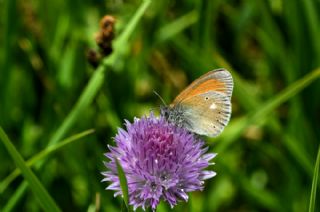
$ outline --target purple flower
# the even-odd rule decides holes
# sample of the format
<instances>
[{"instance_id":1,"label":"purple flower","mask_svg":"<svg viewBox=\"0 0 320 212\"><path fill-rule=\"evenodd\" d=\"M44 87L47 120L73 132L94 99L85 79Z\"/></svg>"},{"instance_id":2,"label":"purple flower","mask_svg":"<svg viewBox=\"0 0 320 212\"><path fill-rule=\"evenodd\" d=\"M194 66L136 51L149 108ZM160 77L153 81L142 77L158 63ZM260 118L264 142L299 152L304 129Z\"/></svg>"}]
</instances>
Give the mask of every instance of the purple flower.
<instances>
[{"instance_id":1,"label":"purple flower","mask_svg":"<svg viewBox=\"0 0 320 212\"><path fill-rule=\"evenodd\" d=\"M161 200L167 201L171 207L175 206L179 200L188 201L188 192L204 189L204 180L214 177L217 174L213 171L203 170L210 165L209 161L214 158L216 154L205 154L208 148L204 146L204 142L193 134L184 129L167 122L164 117L156 118L152 113L149 117L144 117L140 119L135 118L134 123L130 123L126 120L126 131L120 128L115 138L116 146L108 146L110 151L104 155L111 160L105 164L109 171L101 173L106 177L102 180L112 183L105 189L115 190L115 196L122 194L115 159L119 161L125 173L127 179L129 195L129 204L134 206L134 210L139 207L145 208L150 206L154 211Z\"/></svg>"}]
</instances>

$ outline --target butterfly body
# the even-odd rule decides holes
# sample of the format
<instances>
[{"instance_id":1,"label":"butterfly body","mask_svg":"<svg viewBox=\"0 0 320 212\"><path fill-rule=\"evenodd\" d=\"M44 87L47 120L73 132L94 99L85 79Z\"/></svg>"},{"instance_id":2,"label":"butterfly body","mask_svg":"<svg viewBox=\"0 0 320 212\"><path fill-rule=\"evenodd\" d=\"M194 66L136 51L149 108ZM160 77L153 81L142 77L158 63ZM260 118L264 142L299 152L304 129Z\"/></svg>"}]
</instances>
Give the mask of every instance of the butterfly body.
<instances>
[{"instance_id":1,"label":"butterfly body","mask_svg":"<svg viewBox=\"0 0 320 212\"><path fill-rule=\"evenodd\" d=\"M218 69L209 72L196 80L188 86L185 90L181 92L169 106L162 107L161 110L162 115L170 122L178 126L186 129L197 134L210 136L211 137L215 137L220 134L229 121L231 114L231 98L233 87L233 80L231 75L226 69Z\"/></svg>"}]
</instances>

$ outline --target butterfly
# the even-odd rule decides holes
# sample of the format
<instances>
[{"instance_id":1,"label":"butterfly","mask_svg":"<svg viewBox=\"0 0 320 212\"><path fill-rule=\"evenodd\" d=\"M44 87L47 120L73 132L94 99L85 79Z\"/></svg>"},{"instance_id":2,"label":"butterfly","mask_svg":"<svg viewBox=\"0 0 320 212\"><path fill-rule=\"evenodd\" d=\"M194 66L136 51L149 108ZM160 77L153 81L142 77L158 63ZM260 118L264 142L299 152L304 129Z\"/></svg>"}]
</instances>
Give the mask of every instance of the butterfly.
<instances>
[{"instance_id":1,"label":"butterfly","mask_svg":"<svg viewBox=\"0 0 320 212\"><path fill-rule=\"evenodd\" d=\"M161 115L165 117L167 121L192 132L201 135L205 135L211 137L216 137L221 133L230 120L231 112L231 99L233 88L233 79L231 74L225 69L217 69L208 72L197 79L179 94L170 105L161 107Z\"/></svg>"}]
</instances>

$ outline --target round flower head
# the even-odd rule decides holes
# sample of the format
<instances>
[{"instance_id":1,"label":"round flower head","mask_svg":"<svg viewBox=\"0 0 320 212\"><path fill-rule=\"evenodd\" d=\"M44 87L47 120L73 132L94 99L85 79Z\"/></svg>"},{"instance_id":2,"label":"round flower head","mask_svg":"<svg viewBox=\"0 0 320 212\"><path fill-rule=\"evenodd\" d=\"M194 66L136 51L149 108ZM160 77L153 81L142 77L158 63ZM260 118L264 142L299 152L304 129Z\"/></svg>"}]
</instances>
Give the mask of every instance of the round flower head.
<instances>
[{"instance_id":1,"label":"round flower head","mask_svg":"<svg viewBox=\"0 0 320 212\"><path fill-rule=\"evenodd\" d=\"M156 118L152 113L150 117L146 117L139 119L136 118L132 124L126 121L126 126L127 130L119 129L118 133L115 138L116 147L108 146L110 151L104 155L111 160L105 164L109 171L101 173L106 177L102 180L112 182L106 189L115 190L115 196L122 195L117 169L116 160L118 160L125 173L127 179L129 195L129 204L135 208L140 207L144 208L151 207L154 211L161 200L167 201L172 208L180 200L188 201L188 197L187 192L190 192L203 189L204 180L208 179L215 176L216 172L203 170L210 165L209 161L217 154L205 154L208 148L204 148L204 142L191 133L184 129L167 122L164 117Z\"/></svg>"}]
</instances>

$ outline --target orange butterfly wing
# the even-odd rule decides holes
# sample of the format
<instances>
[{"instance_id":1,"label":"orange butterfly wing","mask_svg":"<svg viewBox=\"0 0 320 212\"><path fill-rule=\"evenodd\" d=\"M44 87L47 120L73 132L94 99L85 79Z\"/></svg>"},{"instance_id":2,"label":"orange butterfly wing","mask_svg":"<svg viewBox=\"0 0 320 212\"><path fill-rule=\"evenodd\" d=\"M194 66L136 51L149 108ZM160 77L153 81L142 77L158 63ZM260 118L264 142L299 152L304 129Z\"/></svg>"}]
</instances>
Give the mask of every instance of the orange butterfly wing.
<instances>
[{"instance_id":1,"label":"orange butterfly wing","mask_svg":"<svg viewBox=\"0 0 320 212\"><path fill-rule=\"evenodd\" d=\"M226 70L224 69L217 69L219 70L214 70L207 73L202 76L189 85L189 86L178 95L173 102L173 106L174 105L187 99L192 97L193 96L201 94L210 91L215 91L221 93L228 96L230 98L231 98L233 87L233 82L231 74Z\"/></svg>"},{"instance_id":2,"label":"orange butterfly wing","mask_svg":"<svg viewBox=\"0 0 320 212\"><path fill-rule=\"evenodd\" d=\"M220 134L229 121L231 114L231 98L233 87L233 80L231 75L226 69L220 69L211 71L196 80L176 97L171 106L174 110L176 106L178 108L183 108L183 117L188 125L184 126L190 131L203 135L214 137Z\"/></svg>"}]
</instances>

